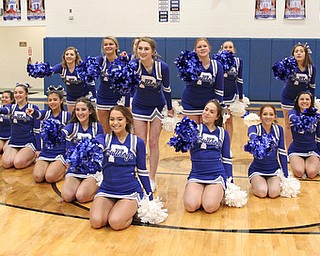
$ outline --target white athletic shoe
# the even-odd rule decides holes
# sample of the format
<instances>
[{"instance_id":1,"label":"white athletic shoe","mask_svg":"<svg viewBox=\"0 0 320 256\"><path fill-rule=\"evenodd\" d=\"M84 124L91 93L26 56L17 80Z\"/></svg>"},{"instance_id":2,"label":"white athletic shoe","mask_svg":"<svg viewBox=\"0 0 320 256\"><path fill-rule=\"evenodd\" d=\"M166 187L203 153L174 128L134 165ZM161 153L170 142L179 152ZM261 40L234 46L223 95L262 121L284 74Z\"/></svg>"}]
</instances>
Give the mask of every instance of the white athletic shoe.
<instances>
[{"instance_id":1,"label":"white athletic shoe","mask_svg":"<svg viewBox=\"0 0 320 256\"><path fill-rule=\"evenodd\" d=\"M233 158L233 154L231 150L230 151L230 158Z\"/></svg>"}]
</instances>

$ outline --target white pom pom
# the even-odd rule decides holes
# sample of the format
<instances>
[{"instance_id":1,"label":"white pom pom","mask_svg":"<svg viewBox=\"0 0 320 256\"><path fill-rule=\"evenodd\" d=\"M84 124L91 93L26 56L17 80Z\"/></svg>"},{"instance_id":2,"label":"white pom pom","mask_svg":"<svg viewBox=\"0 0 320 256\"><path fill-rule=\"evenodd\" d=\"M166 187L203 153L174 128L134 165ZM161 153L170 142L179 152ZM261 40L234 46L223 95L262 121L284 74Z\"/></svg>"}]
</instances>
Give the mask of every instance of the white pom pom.
<instances>
[{"instance_id":1,"label":"white pom pom","mask_svg":"<svg viewBox=\"0 0 320 256\"><path fill-rule=\"evenodd\" d=\"M140 221L144 223L157 224L162 222L165 221L168 216L167 209L162 209L163 205L164 206L159 197L156 197L154 200L150 201L148 196L144 194L144 198L139 202L138 215L139 219L140 217Z\"/></svg>"},{"instance_id":2,"label":"white pom pom","mask_svg":"<svg viewBox=\"0 0 320 256\"><path fill-rule=\"evenodd\" d=\"M316 109L317 107L317 112L320 113L320 99L315 98L315 100L314 105Z\"/></svg>"},{"instance_id":3,"label":"white pom pom","mask_svg":"<svg viewBox=\"0 0 320 256\"><path fill-rule=\"evenodd\" d=\"M123 96L117 101L117 105L121 105L124 106L125 104L125 97Z\"/></svg>"},{"instance_id":4,"label":"white pom pom","mask_svg":"<svg viewBox=\"0 0 320 256\"><path fill-rule=\"evenodd\" d=\"M231 112L232 115L236 117L242 117L246 112L245 108L245 104L244 103L239 101L240 100L236 100L236 101L230 104L229 108Z\"/></svg>"},{"instance_id":5,"label":"white pom pom","mask_svg":"<svg viewBox=\"0 0 320 256\"><path fill-rule=\"evenodd\" d=\"M241 189L240 187L231 182L232 178L231 177L227 179L226 185L227 187L225 191L225 204L231 207L237 207L239 208L244 206L247 202L247 192L242 190Z\"/></svg>"},{"instance_id":6,"label":"white pom pom","mask_svg":"<svg viewBox=\"0 0 320 256\"><path fill-rule=\"evenodd\" d=\"M300 192L300 186L301 188L300 181L290 175L289 174L288 178L284 177L283 173L282 171L278 173L278 175L280 178L281 179L280 184L281 191L280 192L280 196L289 198L296 197Z\"/></svg>"},{"instance_id":7,"label":"white pom pom","mask_svg":"<svg viewBox=\"0 0 320 256\"><path fill-rule=\"evenodd\" d=\"M260 117L255 113L250 113L243 118L244 120L244 122L248 127L252 125L256 125L256 124L260 123Z\"/></svg>"},{"instance_id":8,"label":"white pom pom","mask_svg":"<svg viewBox=\"0 0 320 256\"><path fill-rule=\"evenodd\" d=\"M172 107L174 111L174 114L177 115L182 113L183 109L183 107L179 105L178 101L174 101L176 100L172 101Z\"/></svg>"},{"instance_id":9,"label":"white pom pom","mask_svg":"<svg viewBox=\"0 0 320 256\"><path fill-rule=\"evenodd\" d=\"M165 117L161 120L163 129L166 131L168 131L173 132L175 128L177 123L181 121L180 118L179 118L175 116L176 117Z\"/></svg>"},{"instance_id":10,"label":"white pom pom","mask_svg":"<svg viewBox=\"0 0 320 256\"><path fill-rule=\"evenodd\" d=\"M250 105L250 101L248 97L244 96L243 97L242 101L246 108L247 107Z\"/></svg>"}]
</instances>

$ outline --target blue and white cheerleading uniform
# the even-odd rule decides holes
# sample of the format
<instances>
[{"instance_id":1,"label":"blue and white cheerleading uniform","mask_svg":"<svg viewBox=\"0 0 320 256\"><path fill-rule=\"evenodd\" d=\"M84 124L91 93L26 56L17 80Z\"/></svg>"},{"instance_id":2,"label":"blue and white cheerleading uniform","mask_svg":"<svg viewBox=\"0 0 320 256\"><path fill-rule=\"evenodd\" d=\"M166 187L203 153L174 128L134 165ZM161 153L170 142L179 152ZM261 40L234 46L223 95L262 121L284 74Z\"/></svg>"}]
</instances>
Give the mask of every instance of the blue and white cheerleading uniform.
<instances>
[{"instance_id":1,"label":"blue and white cheerleading uniform","mask_svg":"<svg viewBox=\"0 0 320 256\"><path fill-rule=\"evenodd\" d=\"M275 176L282 170L285 177L288 177L288 166L287 155L285 149L283 128L279 125L275 124L272 124L270 134L276 139L277 146L276 150L270 152L270 155L266 156L262 159L255 158L249 167L248 172L248 176L250 180L254 177L257 176L270 177ZM257 125L253 125L248 128L248 136L250 140L257 136L261 136L267 134L261 123ZM281 167L280 167L278 159L280 160Z\"/></svg>"},{"instance_id":2,"label":"blue and white cheerleading uniform","mask_svg":"<svg viewBox=\"0 0 320 256\"><path fill-rule=\"evenodd\" d=\"M103 129L100 123L98 122L94 122L90 125L86 131L82 128L81 124L76 122L77 123L70 123L65 126L62 130L62 132L64 132L66 136L66 148L67 150L74 146L76 146L77 142L84 138L88 138L90 139L94 138L98 135L103 133ZM85 173L80 170L71 171L69 167L67 171L66 177L73 176L71 177L82 178L87 178L91 176L95 177L93 174ZM97 172L99 171L98 169Z\"/></svg>"},{"instance_id":3,"label":"blue and white cheerleading uniform","mask_svg":"<svg viewBox=\"0 0 320 256\"><path fill-rule=\"evenodd\" d=\"M211 60L210 65L208 69L202 67L202 71L197 81L192 81L186 82L186 84L182 94L181 101L184 115L201 115L206 103L210 100L217 99L221 103L223 102L224 88L224 83L223 68L221 64L215 60Z\"/></svg>"},{"instance_id":4,"label":"blue and white cheerleading uniform","mask_svg":"<svg viewBox=\"0 0 320 256\"><path fill-rule=\"evenodd\" d=\"M281 106L283 109L290 110L292 109L294 105L294 101L297 95L302 91L309 91L314 97L315 95L315 83L316 69L314 65L309 65L303 73L298 67L296 67L295 74L291 77L287 79L281 93Z\"/></svg>"},{"instance_id":5,"label":"blue and white cheerleading uniform","mask_svg":"<svg viewBox=\"0 0 320 256\"><path fill-rule=\"evenodd\" d=\"M292 120L296 118L300 113L299 113L294 109L293 109L289 111L289 117L292 135L293 138L292 142L289 147L288 152L289 157L296 155L299 156L304 157L308 157L314 155L318 157L320 157L320 149L319 151L320 143L320 132L319 119L316 125L315 130L314 132L305 131L300 133L296 131L295 130L292 123Z\"/></svg>"},{"instance_id":6,"label":"blue and white cheerleading uniform","mask_svg":"<svg viewBox=\"0 0 320 256\"><path fill-rule=\"evenodd\" d=\"M111 84L108 80L107 76L108 72L108 68L109 68L111 64L106 57L107 56L97 56L96 60L102 68L100 76L100 81L99 86L97 92L97 109L102 110L109 110L120 101L122 96L119 92L115 92L110 88Z\"/></svg>"},{"instance_id":7,"label":"blue and white cheerleading uniform","mask_svg":"<svg viewBox=\"0 0 320 256\"><path fill-rule=\"evenodd\" d=\"M224 95L223 100L225 104L229 104L234 102L236 98L236 95L239 95L239 99L243 99L243 60L238 57L234 57L236 65L231 68L228 72L224 73Z\"/></svg>"},{"instance_id":8,"label":"blue and white cheerleading uniform","mask_svg":"<svg viewBox=\"0 0 320 256\"><path fill-rule=\"evenodd\" d=\"M134 119L145 121L152 121L156 118L163 119L162 111L165 104L167 105L168 111L172 109L171 95L169 67L166 63L160 60L156 59L154 62L151 74L149 74L139 60L137 73L141 74L141 82L136 91L133 97L132 106L132 112Z\"/></svg>"},{"instance_id":9,"label":"blue and white cheerleading uniform","mask_svg":"<svg viewBox=\"0 0 320 256\"><path fill-rule=\"evenodd\" d=\"M192 166L190 174L188 178L188 183L193 182L205 184L221 184L224 190L226 189L226 179L232 176L232 162L230 156L230 141L228 133L221 127L217 127L214 131L210 132L206 125L202 123L197 126L200 132L200 137L197 142L195 146L190 151Z\"/></svg>"},{"instance_id":10,"label":"blue and white cheerleading uniform","mask_svg":"<svg viewBox=\"0 0 320 256\"><path fill-rule=\"evenodd\" d=\"M10 116L8 115L0 114L0 140L8 140L10 137L11 125L10 120ZM0 108L2 108L5 106L1 105L0 104Z\"/></svg>"},{"instance_id":11,"label":"blue and white cheerleading uniform","mask_svg":"<svg viewBox=\"0 0 320 256\"><path fill-rule=\"evenodd\" d=\"M97 192L96 197L102 196L103 197L118 199L134 199L138 201L143 198L143 188L148 195L149 193L149 198L152 199L152 194L148 172L146 168L146 149L143 140L132 134L128 134L123 144L120 142L115 134L113 132L112 134L100 135L96 138L103 147L104 151L103 174L103 180ZM138 174L139 179L138 179L136 174Z\"/></svg>"},{"instance_id":12,"label":"blue and white cheerleading uniform","mask_svg":"<svg viewBox=\"0 0 320 256\"><path fill-rule=\"evenodd\" d=\"M58 64L52 67L54 72L55 73L59 73L63 81L66 85L66 100L67 104L75 104L77 99L81 97L86 97L90 99L92 101L94 101L96 97L95 82L88 84L82 81L77 73L76 69L71 73L68 68L63 68L61 64Z\"/></svg>"},{"instance_id":13,"label":"blue and white cheerleading uniform","mask_svg":"<svg viewBox=\"0 0 320 256\"><path fill-rule=\"evenodd\" d=\"M11 135L8 146L18 148L30 147L34 151L40 151L40 121L26 114L26 108L32 108L38 110L38 106L28 103L20 109L17 104L10 104L0 109L0 114L9 115L11 122Z\"/></svg>"},{"instance_id":14,"label":"blue and white cheerleading uniform","mask_svg":"<svg viewBox=\"0 0 320 256\"><path fill-rule=\"evenodd\" d=\"M65 166L66 164L65 158L66 150L66 142L64 139L60 144L56 145L52 148L49 149L43 142L42 147L38 160L41 160L51 162L58 160L60 160ZM35 111L33 114L34 117L40 120L53 119L58 120L60 124L64 126L67 124L71 117L71 113L70 113L66 111L61 111L58 116L54 117L52 111L50 110L42 110L40 111Z\"/></svg>"}]
</instances>

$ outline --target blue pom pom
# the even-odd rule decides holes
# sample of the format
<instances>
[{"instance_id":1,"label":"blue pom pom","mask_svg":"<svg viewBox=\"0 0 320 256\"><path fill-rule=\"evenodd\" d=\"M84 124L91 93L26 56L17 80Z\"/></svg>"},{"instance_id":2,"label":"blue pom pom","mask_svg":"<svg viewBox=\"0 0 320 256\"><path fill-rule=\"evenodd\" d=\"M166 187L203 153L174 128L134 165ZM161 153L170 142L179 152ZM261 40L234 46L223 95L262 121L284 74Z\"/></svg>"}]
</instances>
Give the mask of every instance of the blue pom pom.
<instances>
[{"instance_id":1,"label":"blue pom pom","mask_svg":"<svg viewBox=\"0 0 320 256\"><path fill-rule=\"evenodd\" d=\"M249 154L253 154L254 158L260 159L260 160L267 156L268 156L274 151L277 149L277 142L275 138L274 138L272 134L265 134L261 136L256 136L250 140L248 142L244 147L245 151L251 153Z\"/></svg>"},{"instance_id":2,"label":"blue pom pom","mask_svg":"<svg viewBox=\"0 0 320 256\"><path fill-rule=\"evenodd\" d=\"M53 147L57 145L58 145L65 141L65 135L61 130L63 126L58 119L50 118L44 121L42 125L41 137L46 148L51 149L55 148Z\"/></svg>"},{"instance_id":3,"label":"blue pom pom","mask_svg":"<svg viewBox=\"0 0 320 256\"><path fill-rule=\"evenodd\" d=\"M179 77L184 81L196 81L201 73L202 67L202 63L199 59L196 53L192 51L193 52L191 52L187 50L186 51L182 51L179 56L175 59L174 64L175 64L177 68L179 73Z\"/></svg>"},{"instance_id":4,"label":"blue pom pom","mask_svg":"<svg viewBox=\"0 0 320 256\"><path fill-rule=\"evenodd\" d=\"M317 112L317 108L312 107L305 110L299 115L295 115L291 117L290 116L290 121L291 125L293 128L293 130L299 133L309 132L312 133L316 131L317 124L320 117L320 116Z\"/></svg>"},{"instance_id":5,"label":"blue pom pom","mask_svg":"<svg viewBox=\"0 0 320 256\"><path fill-rule=\"evenodd\" d=\"M231 68L236 66L236 62L234 56L235 55L231 52L227 52L229 51L222 50L222 51L216 54L214 54L213 59L218 60L216 61L220 62L223 67L224 72L228 72Z\"/></svg>"},{"instance_id":6,"label":"blue pom pom","mask_svg":"<svg viewBox=\"0 0 320 256\"><path fill-rule=\"evenodd\" d=\"M277 80L282 80L284 81L293 76L295 72L296 66L297 68L297 63L294 57L292 56L290 57L285 58L278 62L273 65L272 68L274 75Z\"/></svg>"},{"instance_id":7,"label":"blue pom pom","mask_svg":"<svg viewBox=\"0 0 320 256\"><path fill-rule=\"evenodd\" d=\"M110 87L113 91L118 92L123 95L128 93L132 94L135 90L137 86L141 83L141 79L139 74L136 72L137 68L137 62L135 61L129 61L127 57L123 56L120 56L112 63L108 69L108 72L107 77L109 82L110 80L111 85Z\"/></svg>"},{"instance_id":8,"label":"blue pom pom","mask_svg":"<svg viewBox=\"0 0 320 256\"><path fill-rule=\"evenodd\" d=\"M34 78L41 78L50 76L53 74L53 70L49 63L48 62L40 63L36 62L35 64L27 64L27 71L29 75L30 76Z\"/></svg>"},{"instance_id":9,"label":"blue pom pom","mask_svg":"<svg viewBox=\"0 0 320 256\"><path fill-rule=\"evenodd\" d=\"M103 151L101 147L99 147L99 142L94 139L84 138L77 142L76 147L71 147L68 151L66 156L66 160L69 165L69 171L74 172L85 174L94 174L97 172L102 170L103 155Z\"/></svg>"},{"instance_id":10,"label":"blue pom pom","mask_svg":"<svg viewBox=\"0 0 320 256\"><path fill-rule=\"evenodd\" d=\"M97 58L88 56L85 61L79 63L76 68L76 71L81 80L87 84L89 84L93 82L100 76L101 71L101 67L96 61L96 59Z\"/></svg>"},{"instance_id":11,"label":"blue pom pom","mask_svg":"<svg viewBox=\"0 0 320 256\"><path fill-rule=\"evenodd\" d=\"M172 137L168 143L169 145L174 147L176 152L186 152L191 149L195 146L195 144L199 138L199 131L197 125L195 121L185 116L182 120L181 122L177 123L176 127L174 131L176 135Z\"/></svg>"}]
</instances>

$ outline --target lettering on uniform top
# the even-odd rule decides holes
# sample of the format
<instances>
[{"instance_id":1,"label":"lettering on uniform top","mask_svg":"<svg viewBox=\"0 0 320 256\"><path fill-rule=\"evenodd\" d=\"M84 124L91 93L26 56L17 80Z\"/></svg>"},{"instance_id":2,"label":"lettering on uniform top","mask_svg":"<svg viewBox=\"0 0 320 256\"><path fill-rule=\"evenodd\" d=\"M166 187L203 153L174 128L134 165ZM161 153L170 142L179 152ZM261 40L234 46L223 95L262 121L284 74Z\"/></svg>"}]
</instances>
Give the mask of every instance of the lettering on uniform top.
<instances>
[{"instance_id":1,"label":"lettering on uniform top","mask_svg":"<svg viewBox=\"0 0 320 256\"><path fill-rule=\"evenodd\" d=\"M77 133L77 140L80 140L85 138L92 139L92 135L88 133Z\"/></svg>"},{"instance_id":2,"label":"lettering on uniform top","mask_svg":"<svg viewBox=\"0 0 320 256\"><path fill-rule=\"evenodd\" d=\"M141 83L139 87L142 88L150 87L152 88L156 88L160 86L161 86L161 81L157 81L156 78L155 78L151 76L141 75Z\"/></svg>"},{"instance_id":3,"label":"lettering on uniform top","mask_svg":"<svg viewBox=\"0 0 320 256\"><path fill-rule=\"evenodd\" d=\"M309 78L307 74L297 73L295 77L295 81L297 81L303 83L309 83Z\"/></svg>"},{"instance_id":4,"label":"lettering on uniform top","mask_svg":"<svg viewBox=\"0 0 320 256\"><path fill-rule=\"evenodd\" d=\"M210 83L208 84L213 84L215 81L215 77L213 77L211 73L207 72L201 72L200 77L199 75L198 80L202 81L203 82Z\"/></svg>"},{"instance_id":5,"label":"lettering on uniform top","mask_svg":"<svg viewBox=\"0 0 320 256\"><path fill-rule=\"evenodd\" d=\"M233 67L227 72L228 76L232 76L235 77L239 74L238 73L235 67Z\"/></svg>"},{"instance_id":6,"label":"lettering on uniform top","mask_svg":"<svg viewBox=\"0 0 320 256\"><path fill-rule=\"evenodd\" d=\"M25 121L30 120L30 117L26 115L27 114L23 111L14 111L12 118L13 122L16 123L18 122L16 121L22 121L27 122Z\"/></svg>"},{"instance_id":7,"label":"lettering on uniform top","mask_svg":"<svg viewBox=\"0 0 320 256\"><path fill-rule=\"evenodd\" d=\"M81 80L80 82L76 76L74 76L66 75L63 79L64 82L68 85L72 84L76 84L81 83Z\"/></svg>"},{"instance_id":8,"label":"lettering on uniform top","mask_svg":"<svg viewBox=\"0 0 320 256\"><path fill-rule=\"evenodd\" d=\"M208 146L214 146L216 148L220 148L222 147L222 143L216 135L204 134L202 134L202 136L199 140L198 142L203 144L204 143Z\"/></svg>"},{"instance_id":9,"label":"lettering on uniform top","mask_svg":"<svg viewBox=\"0 0 320 256\"><path fill-rule=\"evenodd\" d=\"M121 158L126 162L133 159L133 153L129 151L127 147L123 145L111 145L111 148L106 150L106 156L113 156L115 158Z\"/></svg>"}]
</instances>

